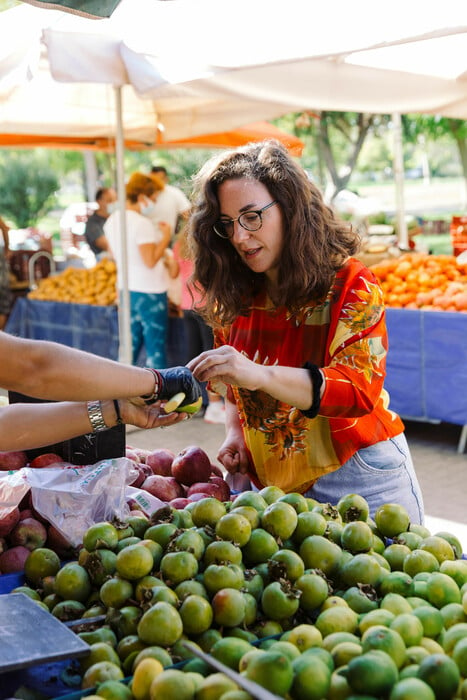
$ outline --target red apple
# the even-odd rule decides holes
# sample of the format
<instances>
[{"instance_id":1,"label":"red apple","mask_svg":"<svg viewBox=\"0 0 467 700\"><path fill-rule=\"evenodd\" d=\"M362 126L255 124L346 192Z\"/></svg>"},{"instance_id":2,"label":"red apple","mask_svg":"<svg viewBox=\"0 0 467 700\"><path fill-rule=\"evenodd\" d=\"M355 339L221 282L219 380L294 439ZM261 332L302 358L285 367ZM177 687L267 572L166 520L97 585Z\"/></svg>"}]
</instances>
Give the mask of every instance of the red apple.
<instances>
[{"instance_id":1,"label":"red apple","mask_svg":"<svg viewBox=\"0 0 467 700\"><path fill-rule=\"evenodd\" d=\"M141 488L146 478L153 474L152 470L145 464L139 463L135 465L134 472L135 470L136 474L134 481L130 485L136 488Z\"/></svg>"},{"instance_id":2,"label":"red apple","mask_svg":"<svg viewBox=\"0 0 467 700\"><path fill-rule=\"evenodd\" d=\"M0 470L10 471L11 470L17 470L22 468L26 466L28 462L27 454L23 451L0 451Z\"/></svg>"},{"instance_id":3,"label":"red apple","mask_svg":"<svg viewBox=\"0 0 467 700\"><path fill-rule=\"evenodd\" d=\"M212 483L214 483L219 486L222 494L222 501L229 501L230 499L231 491L229 486L225 480L221 477L217 476L211 476L209 480Z\"/></svg>"},{"instance_id":4,"label":"red apple","mask_svg":"<svg viewBox=\"0 0 467 700\"><path fill-rule=\"evenodd\" d=\"M9 537L10 544L14 546L23 546L31 551L44 545L47 539L47 531L43 524L34 518L27 518L20 521L11 531Z\"/></svg>"},{"instance_id":5,"label":"red apple","mask_svg":"<svg viewBox=\"0 0 467 700\"><path fill-rule=\"evenodd\" d=\"M190 499L181 497L173 499L169 502L170 506L177 509L183 509L188 505L191 503Z\"/></svg>"},{"instance_id":6,"label":"red apple","mask_svg":"<svg viewBox=\"0 0 467 700\"><path fill-rule=\"evenodd\" d=\"M200 492L196 492L189 495L188 500L191 502L199 501L210 496L206 493Z\"/></svg>"},{"instance_id":7,"label":"red apple","mask_svg":"<svg viewBox=\"0 0 467 700\"><path fill-rule=\"evenodd\" d=\"M224 473L220 467L216 465L212 464L211 465L211 475L214 476L218 476L222 478L224 478Z\"/></svg>"},{"instance_id":8,"label":"red apple","mask_svg":"<svg viewBox=\"0 0 467 700\"><path fill-rule=\"evenodd\" d=\"M127 447L125 449L125 457L135 462L135 463L139 463L139 458L135 450L131 448Z\"/></svg>"},{"instance_id":9,"label":"red apple","mask_svg":"<svg viewBox=\"0 0 467 700\"><path fill-rule=\"evenodd\" d=\"M0 520L0 537L8 536L11 531L18 523L20 519L20 511L18 507L13 508L10 512Z\"/></svg>"},{"instance_id":10,"label":"red apple","mask_svg":"<svg viewBox=\"0 0 467 700\"><path fill-rule=\"evenodd\" d=\"M217 498L218 500L223 501L223 490L218 484L211 482L199 482L190 486L187 492L187 497L191 497L194 493L201 493L205 494L205 496Z\"/></svg>"},{"instance_id":11,"label":"red apple","mask_svg":"<svg viewBox=\"0 0 467 700\"><path fill-rule=\"evenodd\" d=\"M18 506L19 510L22 511L26 509L31 509L32 507L32 491L30 488L25 494L21 500Z\"/></svg>"},{"instance_id":12,"label":"red apple","mask_svg":"<svg viewBox=\"0 0 467 700\"><path fill-rule=\"evenodd\" d=\"M147 457L151 452L151 450L141 448L133 447L135 448L131 448L136 454L140 463L146 463L146 459Z\"/></svg>"},{"instance_id":13,"label":"red apple","mask_svg":"<svg viewBox=\"0 0 467 700\"><path fill-rule=\"evenodd\" d=\"M210 459L206 452L199 446L193 445L185 448L174 458L172 465L172 476L176 478L180 483L190 486L195 483L203 482L207 482L211 474L211 466Z\"/></svg>"},{"instance_id":14,"label":"red apple","mask_svg":"<svg viewBox=\"0 0 467 700\"><path fill-rule=\"evenodd\" d=\"M42 468L62 464L64 460L61 456L55 453L44 453L35 457L29 464L30 468Z\"/></svg>"},{"instance_id":15,"label":"red apple","mask_svg":"<svg viewBox=\"0 0 467 700\"><path fill-rule=\"evenodd\" d=\"M151 467L153 474L165 476L172 476L171 469L172 464L175 457L175 453L168 449L160 448L149 452L146 456L145 463Z\"/></svg>"},{"instance_id":16,"label":"red apple","mask_svg":"<svg viewBox=\"0 0 467 700\"><path fill-rule=\"evenodd\" d=\"M173 477L166 477L159 475L153 474L144 481L141 488L147 491L160 500L165 502L169 502L175 498L184 497L185 495L183 488Z\"/></svg>"},{"instance_id":17,"label":"red apple","mask_svg":"<svg viewBox=\"0 0 467 700\"><path fill-rule=\"evenodd\" d=\"M45 546L50 549L56 552L60 559L65 560L73 559L76 555L76 549L56 527L52 525L50 525L47 532L47 538Z\"/></svg>"},{"instance_id":18,"label":"red apple","mask_svg":"<svg viewBox=\"0 0 467 700\"><path fill-rule=\"evenodd\" d=\"M20 510L20 517L19 519L20 521L25 519L34 517L33 513L32 508L27 508L23 510Z\"/></svg>"},{"instance_id":19,"label":"red apple","mask_svg":"<svg viewBox=\"0 0 467 700\"><path fill-rule=\"evenodd\" d=\"M4 574L20 572L24 570L24 564L30 553L29 549L23 546L16 546L10 548L1 554L0 555L0 572Z\"/></svg>"}]
</instances>

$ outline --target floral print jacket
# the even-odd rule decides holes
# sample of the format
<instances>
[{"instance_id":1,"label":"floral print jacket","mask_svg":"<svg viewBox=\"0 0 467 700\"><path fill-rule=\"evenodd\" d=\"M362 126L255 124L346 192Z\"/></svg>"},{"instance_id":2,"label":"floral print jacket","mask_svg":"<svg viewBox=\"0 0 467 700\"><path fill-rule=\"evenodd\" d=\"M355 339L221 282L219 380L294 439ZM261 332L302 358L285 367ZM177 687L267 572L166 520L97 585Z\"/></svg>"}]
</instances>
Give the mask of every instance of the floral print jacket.
<instances>
[{"instance_id":1,"label":"floral print jacket","mask_svg":"<svg viewBox=\"0 0 467 700\"><path fill-rule=\"evenodd\" d=\"M360 449L395 436L404 431L400 417L389 409L389 397L383 386L387 351L387 335L382 291L374 274L356 259L350 258L336 275L335 281L324 303L305 305L299 313L291 314L283 307L271 309L271 303L264 294L256 298L249 316L238 317L232 325L215 332L215 346L229 344L255 362L263 364L302 367L308 362L319 366L324 371L326 382L318 414L314 419L307 418L299 409L279 401L260 391L250 391L234 386L228 387L228 395L237 405L245 441L251 456L251 479L259 487L274 484L286 491L304 492L323 474L337 469Z\"/></svg>"}]
</instances>

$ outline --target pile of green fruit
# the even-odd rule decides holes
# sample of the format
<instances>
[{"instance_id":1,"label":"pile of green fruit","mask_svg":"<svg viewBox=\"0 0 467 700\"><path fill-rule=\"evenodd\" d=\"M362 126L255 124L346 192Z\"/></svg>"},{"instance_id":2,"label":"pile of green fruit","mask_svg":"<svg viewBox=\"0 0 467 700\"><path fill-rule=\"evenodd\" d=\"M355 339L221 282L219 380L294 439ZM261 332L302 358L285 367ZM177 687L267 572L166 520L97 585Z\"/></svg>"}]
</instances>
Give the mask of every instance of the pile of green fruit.
<instances>
[{"instance_id":1,"label":"pile of green fruit","mask_svg":"<svg viewBox=\"0 0 467 700\"><path fill-rule=\"evenodd\" d=\"M347 699L432 700L467 699L467 567L458 538L444 531L433 535L423 526L411 524L403 506L389 503L380 507L371 520L366 500L353 493L341 499L336 507L270 486L258 492L246 491L228 503L206 497L180 510L166 506L149 517L134 510L126 522L101 522L87 529L77 560L61 566L57 555L46 547L32 551L25 565L26 585L19 588L63 621L105 616L101 626L77 633L90 645L89 655L81 662L82 689L95 689L93 698L133 700L244 700L253 697L195 655L193 645L278 696L294 700Z\"/></svg>"}]
</instances>

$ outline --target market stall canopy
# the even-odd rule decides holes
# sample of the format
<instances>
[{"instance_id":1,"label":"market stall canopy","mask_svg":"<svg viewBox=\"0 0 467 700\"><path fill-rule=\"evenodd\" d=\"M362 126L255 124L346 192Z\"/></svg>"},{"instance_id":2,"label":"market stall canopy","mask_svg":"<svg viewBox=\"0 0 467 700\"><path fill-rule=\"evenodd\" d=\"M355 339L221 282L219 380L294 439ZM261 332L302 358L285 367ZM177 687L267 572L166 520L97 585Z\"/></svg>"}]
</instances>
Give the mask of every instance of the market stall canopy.
<instances>
[{"instance_id":1,"label":"market stall canopy","mask_svg":"<svg viewBox=\"0 0 467 700\"><path fill-rule=\"evenodd\" d=\"M270 118L293 109L318 109L384 113L424 112L467 118L467 4L458 0L446 0L442 3L427 3L420 0L394 0L386 9L376 12L374 3L369 0L323 2L317 13L310 0L290 0L286 4L264 0L236 0L226 23L217 0L122 0L110 18L69 29L64 21L47 27L44 33L53 75L58 80L111 82L115 84L131 83L139 95L156 100L172 99L172 110L185 99L206 99L201 112L211 111L218 124L227 116L220 110L235 99L257 108L257 118ZM185 122L185 138L200 133L196 118L200 114L195 106ZM171 125L161 117L170 139L179 137L170 132ZM107 31L107 43L101 37Z\"/></svg>"},{"instance_id":2,"label":"market stall canopy","mask_svg":"<svg viewBox=\"0 0 467 700\"><path fill-rule=\"evenodd\" d=\"M351 110L378 113L425 112L467 118L467 3L451 0L440 3L394 0L383 19L369 0L325 3L316 14L309 0L289 0L285 10L282 3L259 0L238 0L227 24L219 12L218 0L121 0L110 18L97 21L23 4L2 13L0 32L0 120L2 133L105 138L115 138L115 104L112 86L122 86L122 118L125 141L146 145L231 130L250 122L277 117L289 111L308 109Z\"/></svg>"},{"instance_id":3,"label":"market stall canopy","mask_svg":"<svg viewBox=\"0 0 467 700\"><path fill-rule=\"evenodd\" d=\"M123 136L126 143L147 148L154 147L159 140L172 140L231 130L248 123L278 116L284 111L276 105L235 98L169 95L156 100L142 99L131 84L121 55L125 23L133 24L140 7L142 17L146 17L140 0L123 1L127 9L134 6L131 20L125 13L123 22L118 20L118 7L111 19L96 21L51 10L47 11L23 4L1 13L0 38L0 130L2 134L34 134L47 137L70 137L88 139L114 139L118 136L114 86L121 90ZM79 36L81 44L74 47L74 72L83 66L81 80L64 82L55 79L51 71L50 62L61 64L60 52L70 40L76 41ZM49 30L54 37L53 50L43 44L41 40ZM154 0L156 5L165 3Z\"/></svg>"}]
</instances>

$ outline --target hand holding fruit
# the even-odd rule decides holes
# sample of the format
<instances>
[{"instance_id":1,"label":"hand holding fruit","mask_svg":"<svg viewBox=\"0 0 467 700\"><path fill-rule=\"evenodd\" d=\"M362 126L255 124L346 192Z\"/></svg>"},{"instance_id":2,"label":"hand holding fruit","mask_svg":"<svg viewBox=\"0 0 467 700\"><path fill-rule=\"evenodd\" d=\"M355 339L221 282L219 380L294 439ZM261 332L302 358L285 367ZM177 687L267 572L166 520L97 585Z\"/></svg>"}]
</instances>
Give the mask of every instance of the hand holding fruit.
<instances>
[{"instance_id":1,"label":"hand holding fruit","mask_svg":"<svg viewBox=\"0 0 467 700\"><path fill-rule=\"evenodd\" d=\"M266 368L262 365L248 359L245 355L229 345L225 345L206 351L191 360L187 365L199 381L215 381L238 386L254 391L263 388Z\"/></svg>"},{"instance_id":2,"label":"hand holding fruit","mask_svg":"<svg viewBox=\"0 0 467 700\"><path fill-rule=\"evenodd\" d=\"M157 401L150 405L137 405L129 400L119 400L119 403L122 419L125 424L130 424L143 429L150 429L158 427L164 427L169 426L184 420L186 416L171 412L168 416L166 411L162 410L161 401Z\"/></svg>"},{"instance_id":3,"label":"hand holding fruit","mask_svg":"<svg viewBox=\"0 0 467 700\"><path fill-rule=\"evenodd\" d=\"M158 370L152 370L156 377L158 382L158 386L156 390L157 400L165 400L169 401L178 394L185 394L180 402L175 402L174 408L168 407L169 411L174 410L178 408L182 409L191 405L199 403L201 396L201 385L194 377L189 369L183 366L179 366L166 369Z\"/></svg>"}]
</instances>

